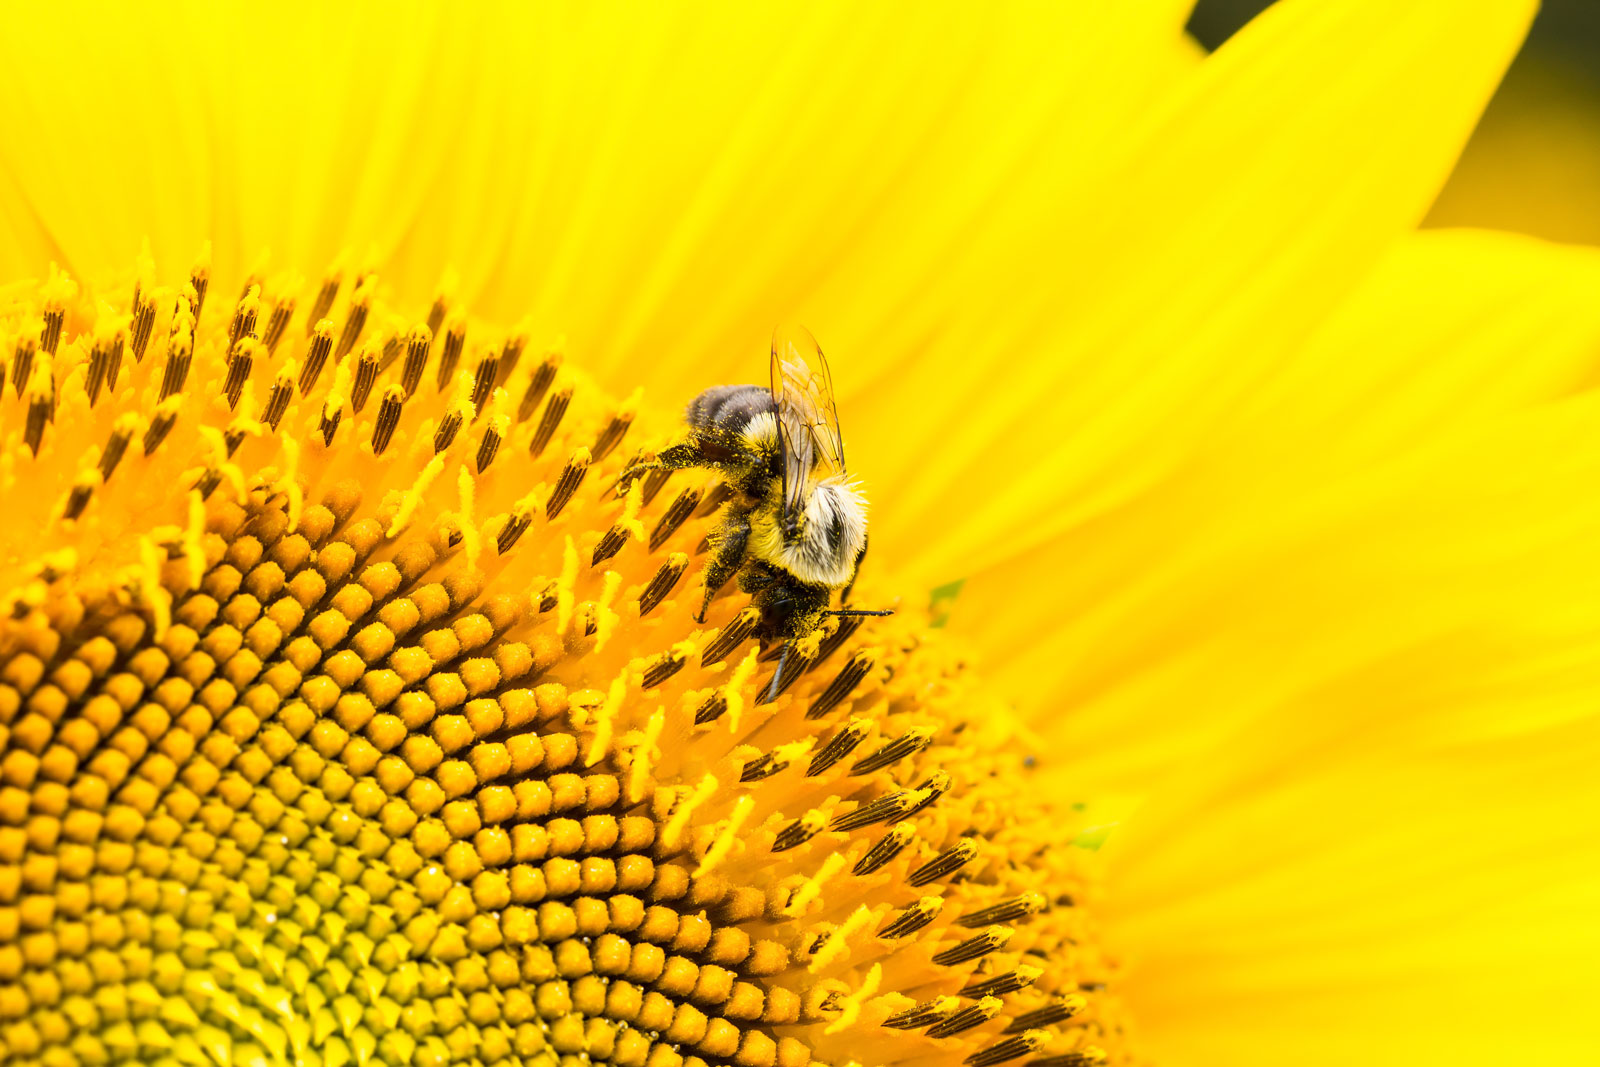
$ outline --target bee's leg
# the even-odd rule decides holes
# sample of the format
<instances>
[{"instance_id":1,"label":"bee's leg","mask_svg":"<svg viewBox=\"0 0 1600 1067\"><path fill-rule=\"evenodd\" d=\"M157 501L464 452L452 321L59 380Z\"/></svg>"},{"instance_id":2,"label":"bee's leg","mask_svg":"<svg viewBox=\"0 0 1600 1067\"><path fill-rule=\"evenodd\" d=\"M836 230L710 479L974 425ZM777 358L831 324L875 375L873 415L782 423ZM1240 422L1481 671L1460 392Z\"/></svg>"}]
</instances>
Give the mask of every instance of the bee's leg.
<instances>
[{"instance_id":1,"label":"bee's leg","mask_svg":"<svg viewBox=\"0 0 1600 1067\"><path fill-rule=\"evenodd\" d=\"M712 465L712 460L703 453L698 440L691 438L660 451L654 458L630 464L621 474L619 480L619 494L626 491L635 480L654 470L676 471L695 467Z\"/></svg>"},{"instance_id":2,"label":"bee's leg","mask_svg":"<svg viewBox=\"0 0 1600 1067\"><path fill-rule=\"evenodd\" d=\"M867 553L870 542L869 535L864 537L862 546L855 558L850 580L844 587L840 599L841 606L848 605L853 587L858 577L861 565Z\"/></svg>"},{"instance_id":3,"label":"bee's leg","mask_svg":"<svg viewBox=\"0 0 1600 1067\"><path fill-rule=\"evenodd\" d=\"M715 595L740 568L744 562L751 529L747 518L742 515L729 517L716 537L715 554L711 561L706 574L704 599L701 610L696 617L696 622L704 623L711 601Z\"/></svg>"}]
</instances>

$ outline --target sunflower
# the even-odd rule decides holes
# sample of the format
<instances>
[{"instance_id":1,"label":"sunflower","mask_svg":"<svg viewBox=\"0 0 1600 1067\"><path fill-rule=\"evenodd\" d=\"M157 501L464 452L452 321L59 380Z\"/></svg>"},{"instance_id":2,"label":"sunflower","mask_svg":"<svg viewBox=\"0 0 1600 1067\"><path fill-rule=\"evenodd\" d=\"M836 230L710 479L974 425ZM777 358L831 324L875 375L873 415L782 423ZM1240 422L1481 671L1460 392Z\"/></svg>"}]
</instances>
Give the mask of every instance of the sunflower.
<instances>
[{"instance_id":1,"label":"sunflower","mask_svg":"<svg viewBox=\"0 0 1600 1067\"><path fill-rule=\"evenodd\" d=\"M1185 4L1056 5L1043 10L436 8L52 10L7 36L6 265L0 422L0 1039L19 1063L1000 1064L1558 1061L1594 1044L1581 1004L1594 951L1600 605L1593 358L1600 349L1600 256L1497 234L1414 231L1529 23L1531 4L1285 0L1208 58L1184 40ZM874 543L855 595L895 617L833 620L787 649L757 641L761 615L730 585L695 619L721 488L709 471L627 476L680 432L670 410L711 384L757 379L774 321L807 320L831 352L852 470L869 480Z\"/></svg>"}]
</instances>

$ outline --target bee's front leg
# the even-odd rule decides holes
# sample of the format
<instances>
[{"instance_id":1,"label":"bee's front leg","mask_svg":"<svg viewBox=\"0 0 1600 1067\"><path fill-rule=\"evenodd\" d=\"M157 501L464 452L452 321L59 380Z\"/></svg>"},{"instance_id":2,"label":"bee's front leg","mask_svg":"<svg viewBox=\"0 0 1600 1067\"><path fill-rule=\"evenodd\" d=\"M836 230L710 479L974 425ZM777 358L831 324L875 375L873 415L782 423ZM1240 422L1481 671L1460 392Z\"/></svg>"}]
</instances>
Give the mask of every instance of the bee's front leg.
<instances>
[{"instance_id":1,"label":"bee's front leg","mask_svg":"<svg viewBox=\"0 0 1600 1067\"><path fill-rule=\"evenodd\" d=\"M715 539L715 553L707 570L705 593L701 610L696 617L696 622L703 624L711 601L715 595L740 568L744 562L751 530L748 519L742 515L729 517Z\"/></svg>"},{"instance_id":2,"label":"bee's front leg","mask_svg":"<svg viewBox=\"0 0 1600 1067\"><path fill-rule=\"evenodd\" d=\"M654 470L674 471L698 467L710 467L716 464L704 453L698 440L692 438L662 450L652 459L632 463L621 473L619 481L619 494L626 491L635 480Z\"/></svg>"}]
</instances>

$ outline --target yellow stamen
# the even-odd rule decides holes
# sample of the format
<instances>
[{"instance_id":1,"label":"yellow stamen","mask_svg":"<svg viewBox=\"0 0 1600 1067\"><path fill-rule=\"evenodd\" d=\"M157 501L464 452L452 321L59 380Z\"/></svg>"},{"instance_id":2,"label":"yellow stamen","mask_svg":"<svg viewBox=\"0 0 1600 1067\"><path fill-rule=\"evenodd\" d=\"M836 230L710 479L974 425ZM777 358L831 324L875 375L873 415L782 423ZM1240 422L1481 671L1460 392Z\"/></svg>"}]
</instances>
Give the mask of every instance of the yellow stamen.
<instances>
[{"instance_id":1,"label":"yellow stamen","mask_svg":"<svg viewBox=\"0 0 1600 1067\"><path fill-rule=\"evenodd\" d=\"M733 810L723 824L694 873L695 877L700 877L715 869L729 853L738 839L738 832L754 808L754 799L747 794L737 800Z\"/></svg>"},{"instance_id":2,"label":"yellow stamen","mask_svg":"<svg viewBox=\"0 0 1600 1067\"><path fill-rule=\"evenodd\" d=\"M573 537L569 534L565 539L562 570L558 579L557 592L557 634L565 635L572 619L575 602L575 587L578 574L579 559Z\"/></svg>"},{"instance_id":3,"label":"yellow stamen","mask_svg":"<svg viewBox=\"0 0 1600 1067\"><path fill-rule=\"evenodd\" d=\"M443 470L445 462L443 454L435 456L422 471L405 492L399 509L387 530L385 536L392 539L405 527L422 503L427 489Z\"/></svg>"},{"instance_id":4,"label":"yellow stamen","mask_svg":"<svg viewBox=\"0 0 1600 1067\"><path fill-rule=\"evenodd\" d=\"M653 761L659 754L657 744L665 724L666 710L663 705L653 713L631 751L628 788L629 803L637 803L644 799Z\"/></svg>"},{"instance_id":5,"label":"yellow stamen","mask_svg":"<svg viewBox=\"0 0 1600 1067\"><path fill-rule=\"evenodd\" d=\"M682 798L672 813L662 833L662 840L670 848L676 847L695 810L711 797L717 790L719 783L714 775L707 773L702 778L692 792Z\"/></svg>"},{"instance_id":6,"label":"yellow stamen","mask_svg":"<svg viewBox=\"0 0 1600 1067\"><path fill-rule=\"evenodd\" d=\"M783 914L792 917L802 915L809 905L820 897L823 886L845 866L846 860L842 853L834 852L827 856L818 869L811 874L791 898L787 906L783 910Z\"/></svg>"},{"instance_id":7,"label":"yellow stamen","mask_svg":"<svg viewBox=\"0 0 1600 1067\"><path fill-rule=\"evenodd\" d=\"M852 1026L858 1019L863 1005L878 992L882 980L882 965L875 963L860 987L845 997L839 1005L840 1015L824 1030L825 1034L840 1033Z\"/></svg>"}]
</instances>

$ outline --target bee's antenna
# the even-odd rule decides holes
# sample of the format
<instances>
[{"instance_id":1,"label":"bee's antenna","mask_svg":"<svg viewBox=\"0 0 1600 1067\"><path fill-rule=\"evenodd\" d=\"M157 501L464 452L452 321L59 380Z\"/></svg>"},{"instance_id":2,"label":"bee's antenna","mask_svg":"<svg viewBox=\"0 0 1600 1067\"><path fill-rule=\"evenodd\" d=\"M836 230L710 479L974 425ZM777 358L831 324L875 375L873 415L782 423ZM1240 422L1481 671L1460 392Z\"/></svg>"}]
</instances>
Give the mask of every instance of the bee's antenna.
<instances>
[{"instance_id":1,"label":"bee's antenna","mask_svg":"<svg viewBox=\"0 0 1600 1067\"><path fill-rule=\"evenodd\" d=\"M829 609L823 614L839 616L890 616L894 614L894 610L834 609Z\"/></svg>"}]
</instances>

